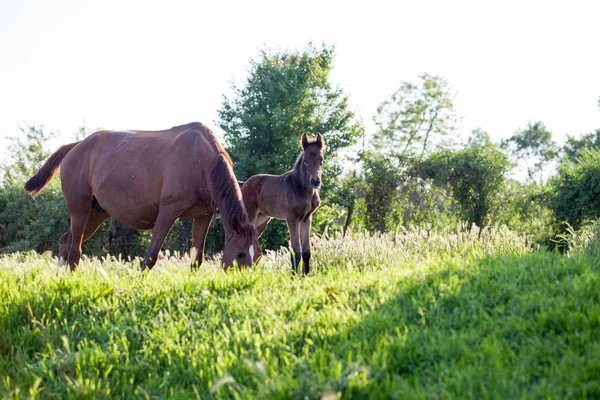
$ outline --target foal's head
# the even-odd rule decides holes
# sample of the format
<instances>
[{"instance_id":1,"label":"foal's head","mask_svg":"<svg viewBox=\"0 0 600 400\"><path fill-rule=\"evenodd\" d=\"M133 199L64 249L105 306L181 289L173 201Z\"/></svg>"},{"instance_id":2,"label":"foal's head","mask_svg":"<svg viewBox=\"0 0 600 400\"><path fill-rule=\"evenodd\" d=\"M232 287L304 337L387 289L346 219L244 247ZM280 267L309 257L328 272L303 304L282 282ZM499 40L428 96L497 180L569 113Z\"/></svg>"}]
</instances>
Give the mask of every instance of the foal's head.
<instances>
[{"instance_id":1,"label":"foal's head","mask_svg":"<svg viewBox=\"0 0 600 400\"><path fill-rule=\"evenodd\" d=\"M307 133L303 133L301 139L301 143L303 151L303 156L301 168L304 168L308 177L310 186L315 189L319 189L321 185L322 170L323 162L323 153L325 146L324 140L322 135L318 133L315 139L309 139Z\"/></svg>"}]
</instances>

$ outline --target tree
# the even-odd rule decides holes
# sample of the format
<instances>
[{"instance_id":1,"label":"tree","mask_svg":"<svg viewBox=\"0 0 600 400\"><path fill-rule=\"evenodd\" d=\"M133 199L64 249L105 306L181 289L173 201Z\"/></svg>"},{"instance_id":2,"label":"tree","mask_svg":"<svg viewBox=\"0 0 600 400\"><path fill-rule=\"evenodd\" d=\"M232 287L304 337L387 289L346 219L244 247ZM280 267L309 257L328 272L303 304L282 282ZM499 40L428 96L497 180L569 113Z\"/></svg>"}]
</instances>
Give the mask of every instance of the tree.
<instances>
[{"instance_id":1,"label":"tree","mask_svg":"<svg viewBox=\"0 0 600 400\"><path fill-rule=\"evenodd\" d=\"M581 155L581 151L585 148L600 148L600 129L598 129L591 133L586 134L579 138L577 138L567 135L567 139L565 144L562 149L563 152L568 159L574 160Z\"/></svg>"},{"instance_id":2,"label":"tree","mask_svg":"<svg viewBox=\"0 0 600 400\"><path fill-rule=\"evenodd\" d=\"M469 144L462 149L457 151L443 150L434 153L421 164L421 177L433 179L433 183L438 186L449 186L453 197L459 205L461 216L464 220L474 223L480 227L486 225L497 210L499 196L506 181L506 174L510 165L509 161L496 145L490 142L488 135L478 134Z\"/></svg>"},{"instance_id":3,"label":"tree","mask_svg":"<svg viewBox=\"0 0 600 400\"><path fill-rule=\"evenodd\" d=\"M365 185L363 194L367 207L366 214L368 226L381 232L385 232L387 228L386 223L394 202L398 195L398 188L402 181L404 176L401 169L397 163L397 159L393 158L373 152L363 153L361 158L363 162L363 173Z\"/></svg>"},{"instance_id":4,"label":"tree","mask_svg":"<svg viewBox=\"0 0 600 400\"><path fill-rule=\"evenodd\" d=\"M387 100L380 105L374 118L378 130L374 135L372 143L375 149L388 153L405 156L417 156L420 161L434 142L438 147L444 144L439 140L452 131L457 118L455 113L452 93L448 82L440 77L424 73L420 75L418 84L410 82L403 82L398 90Z\"/></svg>"},{"instance_id":5,"label":"tree","mask_svg":"<svg viewBox=\"0 0 600 400\"><path fill-rule=\"evenodd\" d=\"M502 147L510 152L516 159L532 159L534 162L533 166L528 167L528 175L530 180L536 181L535 175L539 175L539 185L543 186L543 171L545 166L558 156L558 148L556 144L552 139L552 133L547 129L543 123L538 121L532 124L531 121L525 129L516 131L510 138L502 140Z\"/></svg>"},{"instance_id":6,"label":"tree","mask_svg":"<svg viewBox=\"0 0 600 400\"><path fill-rule=\"evenodd\" d=\"M318 132L323 135L327 143L323 178L324 184L321 195L324 200L333 197L329 191L341 171L338 159L340 150L354 144L363 131L349 107L348 99L341 89L330 84L329 75L333 66L334 48L325 46L320 48L310 45L302 51L286 51L268 52L264 49L256 60L251 60L249 76L241 87L233 87L233 95L223 98L218 124L225 132L226 145L236 165L235 173L238 178L243 180L255 174L262 173L280 174L290 170L300 150L299 140L302 132L309 132L314 135ZM265 233L267 247L275 248L287 242L287 229L281 221L273 221Z\"/></svg>"},{"instance_id":7,"label":"tree","mask_svg":"<svg viewBox=\"0 0 600 400\"><path fill-rule=\"evenodd\" d=\"M39 170L50 154L46 147L49 141L56 136L56 133L50 133L44 132L43 126L28 125L20 128L21 133L19 136L9 137L8 155L9 154L8 162L4 163L0 166L2 169L2 181L6 184L14 184L21 183L25 181Z\"/></svg>"},{"instance_id":8,"label":"tree","mask_svg":"<svg viewBox=\"0 0 600 400\"><path fill-rule=\"evenodd\" d=\"M568 159L560 165L558 174L551 179L549 183L551 187L549 205L559 222L566 222L576 230L587 220L600 218L600 149L586 148L581 151L580 156L574 160Z\"/></svg>"}]
</instances>

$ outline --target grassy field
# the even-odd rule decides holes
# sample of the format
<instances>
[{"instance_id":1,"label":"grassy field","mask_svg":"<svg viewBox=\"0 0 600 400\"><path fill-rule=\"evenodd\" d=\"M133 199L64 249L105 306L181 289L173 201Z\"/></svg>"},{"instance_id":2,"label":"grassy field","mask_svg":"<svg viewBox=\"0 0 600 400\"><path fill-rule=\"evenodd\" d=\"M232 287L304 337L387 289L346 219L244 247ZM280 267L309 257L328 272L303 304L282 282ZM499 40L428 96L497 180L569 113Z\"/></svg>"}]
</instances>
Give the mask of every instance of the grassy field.
<instances>
[{"instance_id":1,"label":"grassy field","mask_svg":"<svg viewBox=\"0 0 600 400\"><path fill-rule=\"evenodd\" d=\"M500 228L470 232L465 229L440 231L414 230L378 237L360 235L313 240L314 272L309 278L291 280L287 252L268 253L254 270L224 274L214 262L204 265L198 273L189 273L187 258L162 260L149 274L140 274L136 264L106 259L85 260L76 273L69 273L48 256L18 254L0 257L0 394L6 398L132 398L255 398L259 399L414 398L600 398L600 257L581 255L570 257L529 249L524 238Z\"/></svg>"}]
</instances>

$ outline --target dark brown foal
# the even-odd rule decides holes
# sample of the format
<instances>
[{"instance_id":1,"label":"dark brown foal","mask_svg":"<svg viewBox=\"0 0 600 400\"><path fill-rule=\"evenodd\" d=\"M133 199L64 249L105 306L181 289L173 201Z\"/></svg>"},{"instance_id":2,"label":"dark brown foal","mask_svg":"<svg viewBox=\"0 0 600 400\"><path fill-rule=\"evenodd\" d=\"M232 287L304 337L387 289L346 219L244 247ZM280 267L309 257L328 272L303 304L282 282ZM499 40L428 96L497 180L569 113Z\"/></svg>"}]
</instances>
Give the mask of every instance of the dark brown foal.
<instances>
[{"instance_id":1,"label":"dark brown foal","mask_svg":"<svg viewBox=\"0 0 600 400\"><path fill-rule=\"evenodd\" d=\"M302 274L309 274L311 253L310 246L310 232L312 216L321 203L318 191L321 185L323 158L323 153L325 146L323 136L319 133L315 139L310 139L305 132L301 138L302 151L295 162L293 170L282 175L271 175L263 174L252 176L240 186L246 209L248 213L250 222L257 230L260 237L271 218L281 219L287 221L290 237L292 270L295 275L302 258Z\"/></svg>"}]
</instances>

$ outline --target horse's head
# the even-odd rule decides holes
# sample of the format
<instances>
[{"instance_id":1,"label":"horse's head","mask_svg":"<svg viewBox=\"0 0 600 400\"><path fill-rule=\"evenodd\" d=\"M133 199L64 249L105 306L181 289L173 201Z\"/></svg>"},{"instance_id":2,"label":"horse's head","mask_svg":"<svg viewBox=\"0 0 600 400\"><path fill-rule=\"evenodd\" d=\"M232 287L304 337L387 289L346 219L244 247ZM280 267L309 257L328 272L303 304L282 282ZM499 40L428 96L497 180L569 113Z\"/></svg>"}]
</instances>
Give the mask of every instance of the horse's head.
<instances>
[{"instance_id":1,"label":"horse's head","mask_svg":"<svg viewBox=\"0 0 600 400\"><path fill-rule=\"evenodd\" d=\"M305 170L312 188L319 189L321 185L323 159L323 152L325 148L325 143L322 135L318 133L315 139L309 139L307 133L303 133L301 139L301 143L303 151L303 164L302 166Z\"/></svg>"},{"instance_id":2,"label":"horse's head","mask_svg":"<svg viewBox=\"0 0 600 400\"><path fill-rule=\"evenodd\" d=\"M231 231L225 245L222 262L226 270L236 264L239 266L251 266L261 257L262 251L258 242L258 234L255 228L248 224L243 225L238 214L235 212L231 219Z\"/></svg>"}]
</instances>

